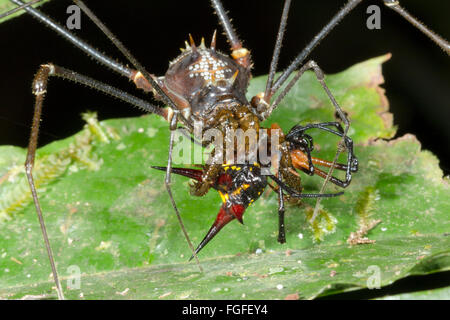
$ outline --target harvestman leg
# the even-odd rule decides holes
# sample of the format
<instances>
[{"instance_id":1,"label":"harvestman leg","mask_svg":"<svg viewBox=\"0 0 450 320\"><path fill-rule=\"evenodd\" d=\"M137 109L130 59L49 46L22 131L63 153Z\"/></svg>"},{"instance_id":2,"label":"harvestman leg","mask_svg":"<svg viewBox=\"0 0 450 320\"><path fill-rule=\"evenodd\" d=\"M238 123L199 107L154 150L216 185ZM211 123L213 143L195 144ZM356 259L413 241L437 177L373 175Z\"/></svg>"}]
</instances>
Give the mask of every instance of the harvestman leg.
<instances>
[{"instance_id":1,"label":"harvestman leg","mask_svg":"<svg viewBox=\"0 0 450 320\"><path fill-rule=\"evenodd\" d=\"M260 98L259 108L264 114L264 119L268 117L295 82L291 82L284 91L280 94L275 103L269 106L271 98L281 87L288 78L303 62L310 53L327 35L345 16L359 4L363 0L350 0L313 39L297 56L287 69L281 74L274 84L272 84L275 75L278 58L285 30L288 12L290 4L290 0L286 0L284 7L276 43L272 59L270 71L265 92ZM383 0L384 4L391 9L397 12L426 35L439 46L448 54L450 54L450 44L444 39L432 31L408 13L399 5L399 1L395 0ZM332 176L333 170L336 164L341 151L342 142L346 137L348 131L349 121L342 112L323 81L323 73L317 65L313 61L309 61L305 66L309 64L313 69L319 81L337 110L340 117L346 126L340 143L332 164L319 193L323 193L326 185ZM321 198L318 198L311 221L313 221L318 214ZM297 79L301 76L302 67L299 71Z\"/></svg>"},{"instance_id":2,"label":"harvestman leg","mask_svg":"<svg viewBox=\"0 0 450 320\"><path fill-rule=\"evenodd\" d=\"M33 93L35 96L35 106L32 126L25 166L26 175L31 189L33 199L40 224L52 271L53 276L57 289L59 299L64 299L64 295L58 275L54 260L52 251L48 237L44 220L33 177L33 170L37 145L43 102L47 91L48 80L50 76L54 76L73 81L90 87L120 99L130 104L138 107L148 112L155 113L164 117L163 109L152 105L127 93L105 84L67 69L62 68L51 64L47 64L41 66L36 75L33 82Z\"/></svg>"},{"instance_id":3,"label":"harvestman leg","mask_svg":"<svg viewBox=\"0 0 450 320\"><path fill-rule=\"evenodd\" d=\"M286 242L285 229L285 212L284 199L283 188L279 187L278 190L278 208L279 226L278 239L277 239L279 243L284 243ZM280 171L279 169L278 176L281 182L282 180L282 176Z\"/></svg>"},{"instance_id":4,"label":"harvestman leg","mask_svg":"<svg viewBox=\"0 0 450 320\"><path fill-rule=\"evenodd\" d=\"M268 117L284 96L288 90L284 90L284 95L279 96L278 101L269 106L270 101L272 97L280 88L288 78L303 62L310 53L346 15L352 11L362 0L350 0L329 22L297 56L289 66L279 77L273 84L273 80L275 76L276 68L285 31L289 8L291 0L286 0L284 5L283 12L272 59L271 65L265 92L260 98L259 111L264 113L263 119ZM425 34L446 52L450 55L450 44L444 39L429 29L408 13L399 5L399 1L393 0L383 0L384 4L389 8L397 12L401 15L408 21ZM341 119L344 119L340 113Z\"/></svg>"},{"instance_id":5,"label":"harvestman leg","mask_svg":"<svg viewBox=\"0 0 450 320\"><path fill-rule=\"evenodd\" d=\"M150 80L151 87L157 91L157 92L172 109L173 113L172 118L168 117L167 121L170 121L170 137L168 159L165 181L165 186L169 196L172 205L183 233L196 261L200 271L203 271L193 245L187 232L173 196L170 184L171 184L172 151L173 149L174 135L177 128L178 120L180 117L184 123L192 132L192 127L189 123L179 112L176 105L174 103L165 93L153 78L129 51L101 21L95 15L81 0L73 0L83 11L97 26L135 67L143 75L146 80Z\"/></svg>"},{"instance_id":6,"label":"harvestman leg","mask_svg":"<svg viewBox=\"0 0 450 320\"><path fill-rule=\"evenodd\" d=\"M252 65L250 51L243 47L242 42L236 34L229 18L220 0L211 0L211 3L217 15L226 35L231 47L232 52L231 55L236 62L246 68L249 73Z\"/></svg>"},{"instance_id":7,"label":"harvestman leg","mask_svg":"<svg viewBox=\"0 0 450 320\"><path fill-rule=\"evenodd\" d=\"M344 121L346 128L342 136L344 140L349 126L349 122L342 111L323 80L324 76L323 73L314 61L310 61L304 67L299 70L297 75L279 96L279 99L267 110L258 110L261 114L262 119L267 118L273 110L301 76L307 69L313 69L319 81L335 107L338 113ZM226 35L230 43L232 51L232 55L239 64L240 62L234 55L237 50L245 50L240 53L247 58L248 64L241 63L246 67L250 67L250 54L247 49L242 48L242 43L237 36L223 7L220 0L211 0L213 6L224 29ZM323 194L324 187L330 178L340 152L339 148L334 161L329 171L329 173L319 194L305 194L301 195L295 192L281 182L282 181L273 176L275 182L280 185L279 192L279 241L284 242L284 209L283 188L285 191L289 190L289 195L300 197L326 197L339 195L343 193L331 194ZM275 48L271 63L269 77L266 86L266 91L270 91L276 70L278 59L285 30L290 4L291 0L286 0L284 5L282 17ZM261 100L263 107L268 107L268 102L273 94L267 95ZM350 6L347 10L350 10L354 7ZM346 14L345 12L340 19Z\"/></svg>"},{"instance_id":8,"label":"harvestman leg","mask_svg":"<svg viewBox=\"0 0 450 320\"><path fill-rule=\"evenodd\" d=\"M122 65L116 61L106 56L69 32L52 20L33 8L25 8L26 11L65 38L87 54L114 71L134 81L136 85L141 84L143 89L148 91L153 90L158 94L162 101L168 105L174 112L178 108L153 78L114 35L107 28L86 6L82 1L76 0L75 2L88 16L105 34L130 62L135 66L136 71ZM201 270L201 268L193 246L185 230L184 225L181 224L181 227L198 265ZM183 123L188 129L193 130L190 124L182 115L178 113L177 120L181 119ZM174 207L178 220L181 221L181 217L176 207ZM16 0L10 0L18 5L23 5L22 1ZM170 121L170 116L166 113L166 119ZM170 191L168 196L173 197ZM173 198L170 202L174 203ZM166 187L170 190L170 186Z\"/></svg>"},{"instance_id":9,"label":"harvestman leg","mask_svg":"<svg viewBox=\"0 0 450 320\"><path fill-rule=\"evenodd\" d=\"M270 90L266 90L264 97L266 102L269 103L270 99L278 90L288 78L305 60L316 46L328 35L330 31L334 29L346 15L350 13L362 0L349 0L332 18L321 30L295 58L292 62L277 79L273 85L269 85ZM384 5L398 13L432 40L448 54L450 55L450 46L449 42L428 28L422 23L408 13L405 9L400 6L399 1L395 0L382 0ZM287 16L283 11L282 17L272 60L278 61L278 57L285 31ZM276 71L276 62L275 64L275 68L270 68L269 79L273 79ZM289 7L290 0L285 0L285 6Z\"/></svg>"},{"instance_id":10,"label":"harvestman leg","mask_svg":"<svg viewBox=\"0 0 450 320\"><path fill-rule=\"evenodd\" d=\"M334 97L330 91L324 80L324 73L316 63L312 60L310 60L297 71L297 73L281 92L277 97L275 101L268 107L269 115L275 107L279 104L284 97L292 87L304 73L307 70L312 69L317 79L328 96L334 107L337 113L343 121L345 127L342 133L342 138L338 145L338 149L336 153L327 175L321 188L318 194L323 194L326 186L328 182L331 178L336 165L340 154L343 150L343 142L345 142L350 125L350 122L342 110ZM318 198L316 204L314 212L311 221L314 221L318 213L319 205L322 198ZM351 165L350 163L347 172L347 179L350 173ZM350 152L349 155L350 158Z\"/></svg>"},{"instance_id":11,"label":"harvestman leg","mask_svg":"<svg viewBox=\"0 0 450 320\"><path fill-rule=\"evenodd\" d=\"M137 79L145 83L160 96L161 100L170 106L172 110L176 110L176 106L152 77L111 33L90 11L81 1L75 1L78 5L91 14L90 17L107 35L111 40L132 63L136 67L137 71L131 69L104 55L66 30L58 24L35 9L29 7L30 4L24 3L18 0L10 0L14 3L23 8L35 18L42 22L72 43L87 54L114 71L132 80L137 84L136 77L138 76L145 79ZM35 115L33 119L32 133L30 139L30 145L26 162L26 171L36 208L39 218L52 269L53 274L58 291L58 296L61 300L64 298L47 235L41 209L38 200L35 186L32 175L32 170L34 163L34 156L37 146L37 137L39 126L40 117L47 79L51 72L44 69L39 72L46 80L41 82L42 88L35 87L36 100ZM72 77L66 76L71 80L85 84L99 90L113 95L118 94L118 98L145 109L150 106L151 111L163 115L149 104L126 93L119 90L102 90L102 88L111 88L111 87L92 80L87 83L82 80L89 78L79 75L77 80L77 74L73 72L68 72ZM176 206L174 206L175 211L187 241L199 266L200 270L202 270L197 257L193 246L187 234ZM175 119L181 119L187 127L191 129L191 127L187 121L182 115L178 115ZM174 202L170 188L166 183L172 203ZM164 118L169 119L167 111L164 111ZM137 103L135 103L129 101L141 101ZM132 100L127 101L126 97Z\"/></svg>"},{"instance_id":12,"label":"harvestman leg","mask_svg":"<svg viewBox=\"0 0 450 320\"><path fill-rule=\"evenodd\" d=\"M176 213L180 226L191 249L193 253L191 259L195 258L198 266L201 272L203 272L203 268L201 266L199 261L194 247L191 242L179 212L171 190L171 186L172 160L173 144L174 142L175 134L177 127L178 120L177 119L179 115L179 111L175 111L171 120L170 121L170 135L169 150L168 159L165 178L165 184L167 192L168 192L171 203Z\"/></svg>"},{"instance_id":13,"label":"harvestman leg","mask_svg":"<svg viewBox=\"0 0 450 320\"><path fill-rule=\"evenodd\" d=\"M323 194L328 181L332 178L332 174L342 149L342 143L346 138L350 123L324 81L324 74L318 65L312 60L309 61L298 70L296 75L281 92L273 103L270 104L271 99L276 92L280 89L282 84L298 67L312 50L337 24L347 14L362 0L350 0L332 19L295 59L287 69L281 75L274 84L273 82L286 26L290 4L291 0L286 0L284 6L279 29L272 59L265 92L256 97L252 102L253 104L261 114L262 119L267 119L281 101L306 70L312 69L321 85L344 123L345 127L344 131L332 164L321 188L319 194ZM318 198L314 212L311 220L313 221L317 215L321 198ZM347 179L348 181L350 167L347 171Z\"/></svg>"},{"instance_id":14,"label":"harvestman leg","mask_svg":"<svg viewBox=\"0 0 450 320\"><path fill-rule=\"evenodd\" d=\"M336 135L343 139L345 148L348 152L347 159L347 166L342 166L336 163L335 168L346 171L346 180L342 181L332 176L331 175L330 180L341 187L346 188L350 184L352 177L351 173L358 171L358 161L353 152L353 140L347 136L344 136L344 130L339 122L326 122L322 123L312 123L304 126L298 125L294 126L286 136L286 140L288 141L298 135L302 138L305 131L311 129L320 129ZM320 161L318 159L312 160L310 149L309 146L306 150L309 163L309 169L308 174L312 175L316 173L323 177L321 170L314 167L313 162L322 162L322 165L330 167L328 162L324 160ZM308 135L309 144L312 144L312 138ZM337 129L336 131L328 127L333 127Z\"/></svg>"},{"instance_id":15,"label":"harvestman leg","mask_svg":"<svg viewBox=\"0 0 450 320\"><path fill-rule=\"evenodd\" d=\"M44 1L42 0L33 0L31 1L23 4L13 9L8 11L1 14L0 15L0 19L1 19L17 12L23 9L39 2Z\"/></svg>"}]
</instances>

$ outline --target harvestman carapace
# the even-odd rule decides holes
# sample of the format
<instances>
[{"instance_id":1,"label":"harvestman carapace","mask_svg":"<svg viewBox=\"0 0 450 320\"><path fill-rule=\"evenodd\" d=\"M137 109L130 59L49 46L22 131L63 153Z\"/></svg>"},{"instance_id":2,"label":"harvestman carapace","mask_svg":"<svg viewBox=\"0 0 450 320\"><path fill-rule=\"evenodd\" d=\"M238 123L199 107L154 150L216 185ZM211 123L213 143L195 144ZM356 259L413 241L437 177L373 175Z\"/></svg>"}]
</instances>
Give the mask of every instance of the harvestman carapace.
<instances>
[{"instance_id":1,"label":"harvestman carapace","mask_svg":"<svg viewBox=\"0 0 450 320\"><path fill-rule=\"evenodd\" d=\"M62 67L50 63L40 66L33 83L33 93L36 97L34 116L25 167L47 250L59 298L64 298L46 231L43 217L32 175L42 108L49 77L54 76L74 81L115 97L147 112L157 114L168 121L170 129L169 157L166 167L153 167L165 171L165 186L185 237L200 268L197 253L226 224L234 219L242 222L242 216L247 206L257 199L268 183L267 177L274 183L269 185L279 194L279 242L284 242L284 193L293 198L312 197L317 198L315 215L321 198L340 195L341 193L325 194L324 189L328 181L345 188L351 181L352 173L357 171L358 163L353 151L353 142L347 135L350 124L346 114L342 110L325 83L323 71L313 60L305 61L311 52L343 18L363 0L350 0L296 57L277 79L274 79L291 1L285 0L265 91L258 94L248 101L245 95L251 76L252 61L250 51L245 48L233 28L227 14L219 0L210 0L218 17L231 48L231 57L216 51L216 34L214 33L210 46L206 47L203 41L197 46L191 36L184 52L172 62L164 77L157 77L149 73L122 44L81 1L74 1L118 48L134 68L130 68L104 55L29 5L35 1L26 4L18 0L10 0L17 5L58 33L98 62L133 81L137 87L153 94L156 99L163 102L167 107L161 108L118 89ZM286 136L281 133L277 161L274 165L276 174L262 175L260 162L237 164L224 163L215 151L213 159L200 169L182 168L172 168L172 157L175 132L179 123L192 133L196 122L200 121L205 129L214 128L223 132L226 140L226 132L238 128L246 130L253 129L258 132L261 120L266 120L302 75L311 69L334 106L337 116L344 125L337 121L293 127ZM200 196L213 187L220 193L223 203L215 222L196 250L190 240L173 197L170 185L172 172L194 179L194 183L191 187L191 193ZM320 129L341 137L333 162L312 157L313 143L312 137L304 132L312 129ZM395 0L384 0L384 4L397 12L428 36L446 52L450 53L450 44L407 13ZM311 175L316 174L325 179L320 192L316 194L302 193L301 181L296 169ZM346 171L345 180L340 180L332 175L334 169ZM347 164L341 164L336 161L343 150L347 151ZM224 150L234 143L234 141L225 141ZM331 168L327 172L320 170L317 165ZM273 125L272 130L280 129Z\"/></svg>"}]
</instances>

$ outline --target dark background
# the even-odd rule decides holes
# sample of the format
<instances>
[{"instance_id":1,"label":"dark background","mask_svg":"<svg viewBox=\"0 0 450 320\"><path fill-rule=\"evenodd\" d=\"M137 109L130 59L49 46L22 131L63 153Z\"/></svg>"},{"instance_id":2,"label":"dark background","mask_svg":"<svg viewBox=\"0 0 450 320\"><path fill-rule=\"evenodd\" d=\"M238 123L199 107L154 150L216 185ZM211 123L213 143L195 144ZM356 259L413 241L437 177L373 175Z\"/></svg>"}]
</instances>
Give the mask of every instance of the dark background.
<instances>
[{"instance_id":1,"label":"dark background","mask_svg":"<svg viewBox=\"0 0 450 320\"><path fill-rule=\"evenodd\" d=\"M417 135L424 148L430 150L440 158L443 171L450 174L450 59L443 51L396 13L384 7L381 0L363 2L315 49L310 57L317 61L326 73L335 73L361 61L390 52L394 55L383 67L386 91L395 122L399 127L398 136L408 132ZM0 95L0 144L25 146L29 135L34 99L30 91L33 75L41 63L50 62L81 72L142 97L142 93L135 89L131 83L96 63L53 32L26 15L0 24ZM85 1L151 73L163 75L168 67L168 62L177 56L189 32L198 42L202 35L209 41L214 30L219 27L208 1ZM45 104L40 141L40 145L74 134L84 126L79 113L88 110L99 111L99 119L135 116L142 113L127 105L86 88L52 78ZM255 66L253 75L267 74L283 4L283 1L241 0L225 0L224 5L233 19L234 25L247 47L252 50ZM293 0L288 22L288 29L279 65L284 68L344 3L340 0L301 1ZM432 29L446 38L450 38L450 25L449 20L450 0L408 0L401 3L412 13L428 24ZM77 34L104 52L125 61L118 52L87 18L83 16L81 29ZM54 0L40 9L65 25L67 7L72 2L64 0ZM367 30L366 25L366 7L376 3L381 9L381 30ZM225 36L218 37L218 48L227 53Z\"/></svg>"}]
</instances>

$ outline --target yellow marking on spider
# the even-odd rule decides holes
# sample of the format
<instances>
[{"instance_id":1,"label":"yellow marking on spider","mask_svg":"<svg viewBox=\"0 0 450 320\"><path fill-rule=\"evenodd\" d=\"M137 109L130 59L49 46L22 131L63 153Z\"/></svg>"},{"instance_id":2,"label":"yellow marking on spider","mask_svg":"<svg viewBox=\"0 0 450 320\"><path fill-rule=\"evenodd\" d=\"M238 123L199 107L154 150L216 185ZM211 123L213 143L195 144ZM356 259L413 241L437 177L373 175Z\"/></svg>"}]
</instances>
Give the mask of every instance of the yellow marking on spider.
<instances>
[{"instance_id":1,"label":"yellow marking on spider","mask_svg":"<svg viewBox=\"0 0 450 320\"><path fill-rule=\"evenodd\" d=\"M219 190L219 194L221 198L223 203L224 203L229 200L229 196L226 192L225 194L220 191Z\"/></svg>"},{"instance_id":2,"label":"yellow marking on spider","mask_svg":"<svg viewBox=\"0 0 450 320\"><path fill-rule=\"evenodd\" d=\"M245 190L249 188L250 186L249 184L245 184L243 185L234 191L233 192L233 193L231 194L236 195L240 194L242 190Z\"/></svg>"}]
</instances>

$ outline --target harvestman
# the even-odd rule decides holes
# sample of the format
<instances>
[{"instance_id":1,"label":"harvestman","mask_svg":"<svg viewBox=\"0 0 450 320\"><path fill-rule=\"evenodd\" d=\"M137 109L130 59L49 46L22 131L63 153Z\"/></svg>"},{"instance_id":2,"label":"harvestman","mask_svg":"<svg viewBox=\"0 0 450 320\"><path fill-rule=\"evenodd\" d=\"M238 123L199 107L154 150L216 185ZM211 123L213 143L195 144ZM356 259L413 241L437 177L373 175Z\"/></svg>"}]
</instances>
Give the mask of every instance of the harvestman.
<instances>
[{"instance_id":1,"label":"harvestman","mask_svg":"<svg viewBox=\"0 0 450 320\"><path fill-rule=\"evenodd\" d=\"M137 107L147 112L154 113L166 119L170 124L170 133L169 154L166 170L165 185L185 237L201 270L201 268L193 246L185 229L170 188L172 165L172 153L174 141L174 134L179 121L192 133L193 129L192 121L189 116L161 85L160 81L146 70L85 5L80 0L73 0L109 38L135 68L131 69L106 56L73 35L65 29L35 9L30 6L40 0L35 0L27 3L17 0L10 0L18 6L14 11L23 9L55 31L94 59L116 72L134 81L137 87L154 93L157 98L169 107L163 109L118 89L67 69L51 64L42 65L38 71L33 83L33 93L35 97L35 108L31 133L25 167L33 198L39 219L59 298L64 299L63 293L58 276L46 230L44 221L32 175L42 108L45 94L47 90L47 82L50 75L73 81L111 95L127 103ZM281 101L306 70L312 69L320 83L330 99L345 127L342 133L332 132L341 136L341 142L319 193L313 218L317 213L321 196L326 196L323 192L327 183L332 177L333 170L336 166L338 157L342 150L346 140L350 123L326 85L324 79L324 74L318 65L312 60L304 62L311 52L343 18L363 0L350 0L328 23L295 58L289 66L275 80L275 74L286 25L291 0L285 0L281 21L271 62L270 69L265 91L252 98L251 104L260 121L268 118ZM220 0L210 0L218 16L231 47L231 56L237 64L249 71L251 67L250 52L244 48L241 41L236 34ZM397 12L442 48L446 53L450 55L450 44L406 12L396 0L383 0L385 5ZM285 86L286 81L293 72L297 73ZM351 162L347 169L347 181L351 170ZM283 193L280 188L279 196L282 202ZM7 11L2 17L12 13ZM215 36L212 41L215 47Z\"/></svg>"}]
</instances>

